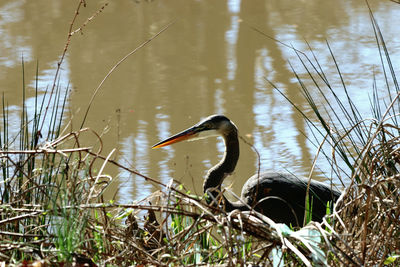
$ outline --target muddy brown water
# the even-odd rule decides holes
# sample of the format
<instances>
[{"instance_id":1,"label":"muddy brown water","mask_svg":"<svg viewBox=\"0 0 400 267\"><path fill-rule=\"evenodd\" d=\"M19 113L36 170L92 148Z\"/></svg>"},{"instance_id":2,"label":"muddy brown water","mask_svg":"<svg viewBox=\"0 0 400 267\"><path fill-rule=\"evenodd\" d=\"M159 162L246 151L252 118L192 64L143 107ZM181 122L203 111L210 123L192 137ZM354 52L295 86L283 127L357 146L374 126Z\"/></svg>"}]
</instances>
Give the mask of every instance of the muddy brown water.
<instances>
[{"instance_id":1,"label":"muddy brown water","mask_svg":"<svg viewBox=\"0 0 400 267\"><path fill-rule=\"evenodd\" d=\"M210 114L223 113L236 123L242 136L256 148L260 155L261 170L289 171L299 175L308 175L317 149L305 136L312 136L303 119L284 97L267 82L268 79L309 116L313 113L302 96L290 65L307 81L307 75L292 47L310 54L307 43L311 46L326 75L340 97L344 97L344 91L326 43L327 40L339 65L349 93L363 114L369 115L369 97L372 93L373 75L377 77L379 91L385 94L379 56L367 6L363 0L307 1L274 0L268 1L192 1L182 0L160 1L111 1L103 11L84 27L82 33L73 37L61 71L60 86L64 92L69 84L66 122L72 118L71 129L78 129L84 112L95 89L115 63L171 22L175 22L167 30L121 64L103 85L96 97L85 125L99 132L108 129L103 137L105 155L115 147L120 161L133 167L142 173L167 184L172 176L194 192L201 194L204 173L221 158L224 147L219 138L178 144L164 149L151 150L151 146L160 140L188 127ZM78 1L43 0L39 1L3 0L0 4L0 87L10 107L10 124L16 124L21 110L22 88L22 57L25 65L25 82L28 92L26 103L28 111L32 110L36 65L39 61L39 97L51 85L56 65L65 43L69 25ZM400 5L387 1L369 1L385 38L395 67L399 57L399 35L397 23ZM145 197L158 187L116 168L110 168L106 172L117 178L107 193L111 198L118 189L117 198L124 202ZM236 171L227 181L239 195L242 184L258 169L257 156L249 146L241 141L241 157ZM82 9L75 26L80 25L103 5L105 1L87 1L87 7ZM330 175L327 163L321 159L314 176L321 180ZM310 86L311 93L316 94L318 105L324 105L315 87Z\"/></svg>"}]
</instances>

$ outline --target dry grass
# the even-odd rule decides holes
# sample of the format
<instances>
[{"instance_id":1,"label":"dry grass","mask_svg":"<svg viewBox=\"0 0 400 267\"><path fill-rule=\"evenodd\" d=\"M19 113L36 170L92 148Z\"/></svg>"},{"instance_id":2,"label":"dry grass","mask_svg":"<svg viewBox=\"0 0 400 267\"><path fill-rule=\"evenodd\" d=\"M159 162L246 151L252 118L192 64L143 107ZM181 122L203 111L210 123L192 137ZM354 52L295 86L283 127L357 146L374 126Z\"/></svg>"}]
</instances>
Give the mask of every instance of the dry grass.
<instances>
[{"instance_id":1,"label":"dry grass","mask_svg":"<svg viewBox=\"0 0 400 267\"><path fill-rule=\"evenodd\" d=\"M132 264L177 265L222 264L247 264L254 263L267 266L280 260L286 264L310 266L316 264L335 266L350 265L380 265L391 255L399 255L399 178L394 167L399 159L398 137L388 135L387 127L393 129L393 125L380 125L371 137L370 145L363 150L365 157L360 157L353 176L362 182L353 182L343 193L333 214L327 217L328 222L310 224L298 231L293 231L283 225L274 223L266 217L254 212L234 212L227 214L209 206L198 197L189 195L173 181L167 186L118 164L88 147L78 146L80 137L91 132L86 129L76 133L70 133L36 150L16 151L4 151L1 155L2 163L7 165L12 174L8 177L7 190L2 186L3 199L1 210L0 230L2 235L0 245L0 260L8 262L23 258L30 260L41 259L48 263L68 261L124 265ZM113 178L102 174L104 164L114 164L161 186L161 190L136 203L125 204L103 201L102 194ZM53 163L29 172L29 164L49 161ZM59 168L53 172L52 183L43 179L45 173L50 173L50 169ZM386 143L376 142L376 136L386 136ZM23 162L14 159L20 155L28 155ZM94 171L95 161L101 161L98 172ZM143 218L138 217L139 211L146 211L147 215ZM7 191L8 201L4 202L4 195ZM72 242L72 247L67 249L67 242Z\"/></svg>"},{"instance_id":2,"label":"dry grass","mask_svg":"<svg viewBox=\"0 0 400 267\"><path fill-rule=\"evenodd\" d=\"M165 185L109 160L111 153L106 157L100 155L101 148L94 153L90 147L80 147L81 143L79 139L90 131L86 129L68 134L44 146L33 150L17 151L3 151L1 155L2 162L9 173L1 187L2 199L0 214L0 230L2 235L0 245L0 260L7 262L42 259L49 263L76 261L107 264L117 264L148 263L158 265L182 265L206 263L218 263L241 264L252 262L270 262L270 252L278 247L288 251L284 256L294 262L311 261L312 248L303 247L301 238L285 226L275 224L269 219L259 214L234 212L226 214L206 204L197 197L185 194L172 180L170 185ZM163 189L134 204L104 203L103 193L113 178L101 173L105 164L115 164L139 176L162 186ZM142 219L137 218L138 211L147 211L147 216ZM94 163L99 160L103 161L100 168Z\"/></svg>"},{"instance_id":3,"label":"dry grass","mask_svg":"<svg viewBox=\"0 0 400 267\"><path fill-rule=\"evenodd\" d=\"M337 240L336 245L343 261L359 265L382 265L390 255L400 255L400 177L399 170L400 158L399 127L389 124L373 124L377 127L371 133L371 137L366 146L362 148L362 155L355 165L352 182L346 189L336 208L339 219L334 226L335 235Z\"/></svg>"}]
</instances>

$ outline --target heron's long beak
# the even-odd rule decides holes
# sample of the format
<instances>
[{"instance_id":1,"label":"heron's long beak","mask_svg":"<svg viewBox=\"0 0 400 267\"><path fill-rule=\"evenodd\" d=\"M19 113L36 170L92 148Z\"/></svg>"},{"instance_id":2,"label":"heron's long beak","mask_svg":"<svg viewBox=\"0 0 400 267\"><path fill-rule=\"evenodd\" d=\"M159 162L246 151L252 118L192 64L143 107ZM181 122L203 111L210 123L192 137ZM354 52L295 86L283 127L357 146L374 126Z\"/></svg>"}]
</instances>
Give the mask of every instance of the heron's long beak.
<instances>
[{"instance_id":1,"label":"heron's long beak","mask_svg":"<svg viewBox=\"0 0 400 267\"><path fill-rule=\"evenodd\" d=\"M201 130L199 127L194 126L177 134L166 139L152 146L152 149L154 149L170 145L174 143L180 142L186 140L196 137Z\"/></svg>"}]
</instances>

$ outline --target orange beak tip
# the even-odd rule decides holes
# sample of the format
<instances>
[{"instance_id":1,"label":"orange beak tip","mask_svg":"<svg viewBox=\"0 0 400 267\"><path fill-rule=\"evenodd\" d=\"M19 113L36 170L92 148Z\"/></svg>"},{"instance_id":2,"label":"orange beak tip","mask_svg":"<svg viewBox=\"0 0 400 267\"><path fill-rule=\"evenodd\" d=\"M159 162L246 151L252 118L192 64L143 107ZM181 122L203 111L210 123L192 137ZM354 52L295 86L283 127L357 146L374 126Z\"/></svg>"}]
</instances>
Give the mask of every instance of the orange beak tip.
<instances>
[{"instance_id":1,"label":"orange beak tip","mask_svg":"<svg viewBox=\"0 0 400 267\"><path fill-rule=\"evenodd\" d=\"M187 132L189 133L181 134L177 135L163 141L153 146L152 149L154 149L170 145L181 141L189 139L195 133L191 132Z\"/></svg>"},{"instance_id":2,"label":"orange beak tip","mask_svg":"<svg viewBox=\"0 0 400 267\"><path fill-rule=\"evenodd\" d=\"M156 145L152 146L152 149L155 149L165 146L164 144L158 144L160 145Z\"/></svg>"}]
</instances>

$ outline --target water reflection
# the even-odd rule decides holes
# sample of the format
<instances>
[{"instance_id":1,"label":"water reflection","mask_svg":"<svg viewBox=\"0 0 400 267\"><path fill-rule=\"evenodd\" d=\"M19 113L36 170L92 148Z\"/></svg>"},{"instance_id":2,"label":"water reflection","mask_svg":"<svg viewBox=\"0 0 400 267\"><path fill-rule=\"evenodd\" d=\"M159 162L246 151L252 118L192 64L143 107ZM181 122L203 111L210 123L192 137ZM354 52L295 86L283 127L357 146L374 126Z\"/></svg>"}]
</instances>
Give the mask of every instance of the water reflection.
<instances>
[{"instance_id":1,"label":"water reflection","mask_svg":"<svg viewBox=\"0 0 400 267\"><path fill-rule=\"evenodd\" d=\"M82 115L95 88L117 61L174 19L176 24L122 64L110 77L101 89L90 112L86 125L101 133L106 126L111 129L103 138L104 154L116 147L120 147L120 159L126 161L142 173L166 183L173 177L183 182L188 188L201 193L204 172L220 159L224 148L220 140L205 140L200 142L178 144L162 150L150 150L151 145L213 113L224 113L236 123L242 136L252 142L260 154L262 170L287 170L302 175L308 175L316 148L302 133L311 136L310 130L296 110L275 90L265 80L271 81L309 116L313 114L302 96L289 61L302 79L308 75L295 52L251 29L255 26L266 34L313 56L308 49L307 40L335 92L342 99L346 97L341 81L325 41L329 41L351 97L363 114L369 114L369 96L375 76L378 89L384 98L386 88L382 74L379 57L365 2L360 0L343 1L193 1L175 0L171 1L121 1L110 3L103 13L85 27L82 35L75 35L63 67L60 83L63 90L70 84L68 108L73 122L70 128L77 129L80 125ZM0 5L0 78L0 85L11 108L10 123L14 125L21 111L21 57L24 56L28 91L27 106L31 112L35 83L36 58L39 60L39 89L40 95L53 83L55 66L64 45L69 23L75 8L67 1L44 1L38 3L31 1L3 1ZM382 1L371 4L388 43L393 62L399 62L399 40L397 30L392 23L397 17L398 5ZM120 200L140 198L159 188L138 177L133 177L121 170L112 169L108 172L119 178ZM258 167L256 155L249 146L241 142L241 157L234 176L227 181L234 183L234 190L237 194L245 180L255 172ZM102 3L93 3L81 11L79 24L95 12ZM322 162L317 176L323 178L327 165ZM314 88L311 79L305 79L305 84ZM326 105L324 98L318 97L320 106ZM327 100L335 109L337 104L331 98ZM321 85L324 92L329 92L329 87Z\"/></svg>"},{"instance_id":2,"label":"water reflection","mask_svg":"<svg viewBox=\"0 0 400 267\"><path fill-rule=\"evenodd\" d=\"M225 35L225 39L227 44L227 71L228 69L227 78L229 80L235 80L235 73L237 68L236 55L236 47L239 31L239 16L237 15L240 11L240 1L235 0L233 1L227 1L229 11L232 15L230 21L230 28L226 31Z\"/></svg>"},{"instance_id":3,"label":"water reflection","mask_svg":"<svg viewBox=\"0 0 400 267\"><path fill-rule=\"evenodd\" d=\"M143 121L139 121L139 130L136 136L132 135L124 139L121 143L121 150L122 158L128 163L136 162L135 169L139 172L144 175L148 175L149 170L150 168L148 158L148 146L149 148L147 128L148 123ZM152 186L148 183L146 183L143 179L139 179L135 180L127 171L121 170L119 174L120 179L121 183L119 191L120 197L122 199L129 199L133 195L137 196L138 199L142 199L149 195L152 191Z\"/></svg>"},{"instance_id":4,"label":"water reflection","mask_svg":"<svg viewBox=\"0 0 400 267\"><path fill-rule=\"evenodd\" d=\"M25 39L19 36L14 36L9 29L11 25L19 23L23 20L24 16L22 9L23 1L13 1L0 6L0 33L2 37L0 40L0 49L2 52L0 58L0 64L8 68L20 66L21 58L21 54L24 54L26 60L32 60L32 54L31 47L25 44ZM6 78L4 75L2 78Z\"/></svg>"}]
</instances>

